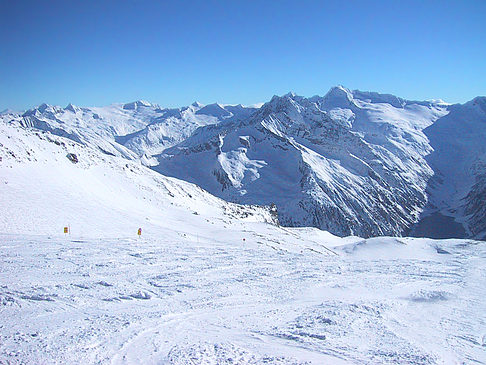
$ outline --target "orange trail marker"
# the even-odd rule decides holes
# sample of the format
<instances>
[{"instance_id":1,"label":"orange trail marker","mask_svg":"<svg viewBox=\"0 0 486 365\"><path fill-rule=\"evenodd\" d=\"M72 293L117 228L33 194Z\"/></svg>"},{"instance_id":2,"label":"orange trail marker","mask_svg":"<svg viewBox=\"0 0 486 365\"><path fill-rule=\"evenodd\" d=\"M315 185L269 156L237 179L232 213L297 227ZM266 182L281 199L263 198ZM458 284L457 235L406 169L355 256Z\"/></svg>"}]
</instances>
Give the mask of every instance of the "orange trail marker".
<instances>
[{"instance_id":1,"label":"orange trail marker","mask_svg":"<svg viewBox=\"0 0 486 365\"><path fill-rule=\"evenodd\" d=\"M142 233L142 229L140 227L138 230L138 236L140 237Z\"/></svg>"},{"instance_id":2,"label":"orange trail marker","mask_svg":"<svg viewBox=\"0 0 486 365\"><path fill-rule=\"evenodd\" d=\"M69 233L69 228L68 227L64 227L64 232L65 234Z\"/></svg>"}]
</instances>

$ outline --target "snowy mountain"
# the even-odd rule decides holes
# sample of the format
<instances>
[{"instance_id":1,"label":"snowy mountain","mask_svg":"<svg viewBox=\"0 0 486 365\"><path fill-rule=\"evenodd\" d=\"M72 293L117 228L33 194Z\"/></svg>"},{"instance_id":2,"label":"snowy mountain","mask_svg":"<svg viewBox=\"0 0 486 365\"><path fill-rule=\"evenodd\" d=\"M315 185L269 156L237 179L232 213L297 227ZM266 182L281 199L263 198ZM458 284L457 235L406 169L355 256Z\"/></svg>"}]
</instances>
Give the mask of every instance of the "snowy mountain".
<instances>
[{"instance_id":1,"label":"snowy mountain","mask_svg":"<svg viewBox=\"0 0 486 365\"><path fill-rule=\"evenodd\" d=\"M51 132L56 135L67 137L77 142L98 147L102 152L131 159L135 159L144 156L146 161L148 156L158 153L190 136L193 131L200 126L218 123L223 120L244 118L253 112L256 108L229 105L223 106L217 104L203 105L199 103L195 103L188 107L172 109L163 109L156 105L143 100L124 104L115 104L104 107L79 107L69 103L65 108L43 104L22 114L9 112L3 113L0 118L9 122L19 123L24 126Z\"/></svg>"},{"instance_id":2,"label":"snowy mountain","mask_svg":"<svg viewBox=\"0 0 486 365\"><path fill-rule=\"evenodd\" d=\"M140 130L123 136L117 136L115 140L136 153L140 156L144 155L151 156L160 153L167 148L187 138L199 127L218 123L227 120L237 120L244 119L257 109L245 107L240 105L234 106L230 105L224 106L216 103L214 104L204 105L196 102L188 107L177 109L168 109L160 110L158 115L151 119L150 123Z\"/></svg>"},{"instance_id":3,"label":"snowy mountain","mask_svg":"<svg viewBox=\"0 0 486 365\"><path fill-rule=\"evenodd\" d=\"M158 156L159 163L154 170L195 183L212 193L227 200L247 204L277 204L280 223L289 226L314 226L341 236L356 235L367 237L381 235L423 234L433 236L446 234L450 237L485 237L483 205L477 202L484 200L484 182L483 145L486 122L482 97L464 105L449 105L441 101L409 101L390 95L349 90L343 87L334 87L323 97L316 96L307 98L290 93L281 97L275 96L248 119L240 122L227 122L200 128L189 138ZM448 232L435 232L433 228L438 222L432 217L439 211L449 225L450 221L464 229ZM452 154L460 164L450 164ZM460 145L461 153L454 152Z\"/></svg>"},{"instance_id":4,"label":"snowy mountain","mask_svg":"<svg viewBox=\"0 0 486 365\"><path fill-rule=\"evenodd\" d=\"M268 207L238 205L221 200L193 184L158 174L137 161L105 153L97 146L0 119L0 363L11 364L300 364L442 364L485 363L486 327L481 319L486 309L486 247L484 242L465 240L442 240L383 237L364 239L357 237L340 238L315 228L287 228L276 225L275 218ZM275 159L280 152L291 161L299 142L280 140L264 130L251 136L254 121L248 121L246 134L237 140L248 149L276 142ZM213 143L201 144L211 134L218 136L218 124L202 128L189 139L212 151ZM264 162L240 159L255 177ZM235 163L233 154L222 149L222 165ZM275 115L273 105L261 115ZM240 176L234 174L228 183L235 183ZM242 128L237 121L224 122ZM256 137L269 139L258 142Z\"/></svg>"}]
</instances>

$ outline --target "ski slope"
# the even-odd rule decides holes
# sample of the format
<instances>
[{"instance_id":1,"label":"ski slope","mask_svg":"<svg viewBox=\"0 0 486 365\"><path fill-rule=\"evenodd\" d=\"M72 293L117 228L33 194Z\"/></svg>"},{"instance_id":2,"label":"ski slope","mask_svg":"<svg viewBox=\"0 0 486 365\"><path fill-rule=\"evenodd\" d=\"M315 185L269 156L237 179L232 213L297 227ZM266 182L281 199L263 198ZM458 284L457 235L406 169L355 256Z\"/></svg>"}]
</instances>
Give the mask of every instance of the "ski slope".
<instances>
[{"instance_id":1,"label":"ski slope","mask_svg":"<svg viewBox=\"0 0 486 365\"><path fill-rule=\"evenodd\" d=\"M175 237L160 230L158 237L85 239L78 237L61 237L1 234L2 285L0 289L0 362L30 364L57 363L110 364L242 364L361 363L441 364L484 363L486 359L485 294L485 251L483 243L454 241L433 242L428 240L384 238L353 243L337 250L338 255L322 255L307 249L300 252L271 247L264 243L272 238L263 227L256 225L251 232L234 229L219 232L209 229ZM276 240L297 239L292 233L281 232ZM447 253L437 253L436 246Z\"/></svg>"},{"instance_id":2,"label":"ski slope","mask_svg":"<svg viewBox=\"0 0 486 365\"><path fill-rule=\"evenodd\" d=\"M195 185L160 175L137 162L110 155L52 134L1 122L0 132L0 363L13 364L304 364L391 364L454 364L486 362L486 247L484 242L465 240L441 240L380 237L366 240L356 237L340 238L314 228L284 228L276 226L268 208L231 204L215 197ZM77 164L67 158L68 152L76 155ZM64 225L70 227L70 234L62 234ZM139 226L143 229L141 238L136 235Z\"/></svg>"}]
</instances>

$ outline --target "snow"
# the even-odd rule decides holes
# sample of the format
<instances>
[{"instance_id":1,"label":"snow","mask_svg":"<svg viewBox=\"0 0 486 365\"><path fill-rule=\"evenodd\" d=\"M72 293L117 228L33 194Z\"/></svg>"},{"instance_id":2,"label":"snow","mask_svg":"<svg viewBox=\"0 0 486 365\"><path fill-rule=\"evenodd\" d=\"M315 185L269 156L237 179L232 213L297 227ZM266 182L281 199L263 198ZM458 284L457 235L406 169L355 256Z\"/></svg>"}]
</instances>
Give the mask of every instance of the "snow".
<instances>
[{"instance_id":1,"label":"snow","mask_svg":"<svg viewBox=\"0 0 486 365\"><path fill-rule=\"evenodd\" d=\"M486 362L486 286L486 245L478 241L380 237L371 239L355 237L341 238L315 228L289 228L276 226L268 208L227 203L192 184L158 174L136 161L103 153L95 146L85 145L51 133L0 120L0 363L170 364L256 364L349 363L454 364ZM250 146L255 142L251 133L240 133ZM65 156L73 152L79 161L75 164ZM227 143L240 144L238 135ZM62 234L64 225L70 228L70 234Z\"/></svg>"},{"instance_id":2,"label":"snow","mask_svg":"<svg viewBox=\"0 0 486 365\"><path fill-rule=\"evenodd\" d=\"M252 363L294 364L299 363L384 363L425 364L485 362L485 333L485 243L458 241L405 240L403 244L387 238L351 245L358 248L347 253L344 245L337 255L323 255L312 251L294 252L271 248L264 243L269 238L262 227L253 226L243 242L237 228L221 231L200 227L185 235L160 230L139 239L135 237L92 239L72 236L63 237L2 234L2 285L0 292L2 306L0 360L23 363L110 363L114 364L199 363L213 364ZM447 254L438 253L436 247L447 250ZM283 230L275 239L286 238Z\"/></svg>"}]
</instances>

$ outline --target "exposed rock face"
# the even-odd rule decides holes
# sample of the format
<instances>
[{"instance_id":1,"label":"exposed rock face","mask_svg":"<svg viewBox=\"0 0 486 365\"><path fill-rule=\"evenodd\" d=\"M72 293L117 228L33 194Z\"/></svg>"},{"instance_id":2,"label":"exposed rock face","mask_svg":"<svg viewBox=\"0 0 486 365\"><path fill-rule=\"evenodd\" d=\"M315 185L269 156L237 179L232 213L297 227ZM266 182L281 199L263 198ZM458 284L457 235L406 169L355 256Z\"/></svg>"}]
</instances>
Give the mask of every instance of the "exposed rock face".
<instances>
[{"instance_id":1,"label":"exposed rock face","mask_svg":"<svg viewBox=\"0 0 486 365\"><path fill-rule=\"evenodd\" d=\"M79 162L77 155L73 153L68 153L66 156L71 162L75 164Z\"/></svg>"}]
</instances>

